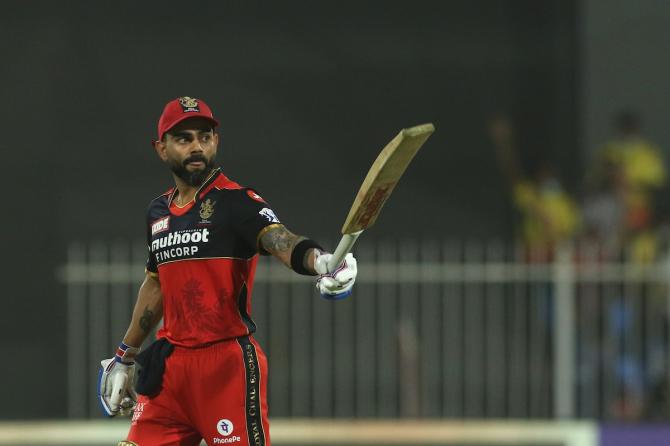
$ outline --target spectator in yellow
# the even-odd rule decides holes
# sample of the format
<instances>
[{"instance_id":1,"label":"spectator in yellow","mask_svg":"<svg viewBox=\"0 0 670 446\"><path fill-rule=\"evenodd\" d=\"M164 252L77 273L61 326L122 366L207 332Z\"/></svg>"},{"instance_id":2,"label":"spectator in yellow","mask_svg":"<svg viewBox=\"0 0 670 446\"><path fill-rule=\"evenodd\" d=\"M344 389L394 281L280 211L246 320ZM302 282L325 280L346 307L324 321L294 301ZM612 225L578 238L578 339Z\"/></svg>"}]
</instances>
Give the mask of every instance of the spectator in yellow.
<instances>
[{"instance_id":1,"label":"spectator in yellow","mask_svg":"<svg viewBox=\"0 0 670 446\"><path fill-rule=\"evenodd\" d=\"M497 117L491 124L491 136L496 149L501 167L511 184L514 204L521 215L520 235L524 243L529 260L538 262L551 260L555 247L559 244L573 238L578 230L580 218L577 204L564 189L551 166L545 163L541 164L532 177L523 175L519 160L518 151L515 146L513 131L509 121L504 117Z\"/></svg>"},{"instance_id":2,"label":"spectator in yellow","mask_svg":"<svg viewBox=\"0 0 670 446\"><path fill-rule=\"evenodd\" d=\"M625 211L624 232L625 241L632 261L643 262L651 261L655 258L657 241L653 229L654 208L653 193L661 188L666 182L666 170L661 152L657 146L642 136L639 117L634 112L624 111L619 114L615 120L616 137L604 145L597 153L595 171L597 175L602 175L605 166L611 164L619 167L623 177L624 191L622 198Z\"/></svg>"}]
</instances>

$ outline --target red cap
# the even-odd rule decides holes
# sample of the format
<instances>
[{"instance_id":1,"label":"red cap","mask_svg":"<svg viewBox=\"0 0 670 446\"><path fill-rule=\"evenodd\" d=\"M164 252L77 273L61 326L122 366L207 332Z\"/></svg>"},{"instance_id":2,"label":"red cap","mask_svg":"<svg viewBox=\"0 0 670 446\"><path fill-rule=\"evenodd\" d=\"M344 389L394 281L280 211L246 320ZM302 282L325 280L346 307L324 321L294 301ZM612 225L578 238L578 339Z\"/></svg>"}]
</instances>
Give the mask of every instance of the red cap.
<instances>
[{"instance_id":1,"label":"red cap","mask_svg":"<svg viewBox=\"0 0 670 446\"><path fill-rule=\"evenodd\" d=\"M219 125L218 121L214 118L211 109L204 101L189 97L180 97L167 103L158 121L158 140L162 140L165 133L183 120L195 117L201 117L210 120L215 127Z\"/></svg>"}]
</instances>

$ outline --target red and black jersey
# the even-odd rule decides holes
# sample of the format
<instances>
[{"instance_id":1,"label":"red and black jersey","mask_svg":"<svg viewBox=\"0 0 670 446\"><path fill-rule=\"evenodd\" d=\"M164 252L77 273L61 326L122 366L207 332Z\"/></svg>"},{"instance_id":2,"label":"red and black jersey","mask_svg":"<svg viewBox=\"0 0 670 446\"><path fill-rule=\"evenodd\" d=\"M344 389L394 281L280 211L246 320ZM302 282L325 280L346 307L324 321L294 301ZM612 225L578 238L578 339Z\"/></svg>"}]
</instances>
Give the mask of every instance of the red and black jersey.
<instances>
[{"instance_id":1,"label":"red and black jersey","mask_svg":"<svg viewBox=\"0 0 670 446\"><path fill-rule=\"evenodd\" d=\"M148 208L147 235L149 254L146 268L148 272L158 274L163 297L163 325L157 337L165 337L173 344L187 347L200 346L253 333L256 327L250 316L253 281L259 252L258 238L265 229L280 222L266 202L252 189L242 187L226 177L217 169L199 189L192 204L184 208L176 208L173 201L177 189L171 190L153 200Z\"/></svg>"}]
</instances>

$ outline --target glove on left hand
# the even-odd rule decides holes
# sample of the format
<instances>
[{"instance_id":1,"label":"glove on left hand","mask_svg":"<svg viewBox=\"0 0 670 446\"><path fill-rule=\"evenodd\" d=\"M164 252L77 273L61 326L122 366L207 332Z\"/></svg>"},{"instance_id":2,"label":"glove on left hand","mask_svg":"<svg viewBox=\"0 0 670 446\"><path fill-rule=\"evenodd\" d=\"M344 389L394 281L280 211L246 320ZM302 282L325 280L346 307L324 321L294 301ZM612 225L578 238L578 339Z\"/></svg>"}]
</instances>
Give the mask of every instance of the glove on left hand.
<instances>
[{"instance_id":1,"label":"glove on left hand","mask_svg":"<svg viewBox=\"0 0 670 446\"><path fill-rule=\"evenodd\" d=\"M139 349L121 344L114 358L106 359L101 362L101 367L98 378L98 395L103 414L109 417L113 417L118 415L127 416L131 414L136 404L137 396L134 389L134 382L135 366L132 360Z\"/></svg>"}]
</instances>

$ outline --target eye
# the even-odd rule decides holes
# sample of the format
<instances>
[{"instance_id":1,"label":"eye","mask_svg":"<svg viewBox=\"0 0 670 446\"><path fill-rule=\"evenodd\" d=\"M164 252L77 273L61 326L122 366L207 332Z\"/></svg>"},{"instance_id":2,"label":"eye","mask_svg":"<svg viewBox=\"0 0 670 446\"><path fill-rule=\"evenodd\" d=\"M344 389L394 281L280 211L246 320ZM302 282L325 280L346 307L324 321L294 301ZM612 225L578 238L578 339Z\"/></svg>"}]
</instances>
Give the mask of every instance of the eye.
<instances>
[{"instance_id":1,"label":"eye","mask_svg":"<svg viewBox=\"0 0 670 446\"><path fill-rule=\"evenodd\" d=\"M210 134L205 134L201 136L201 141L206 142L210 141L212 137Z\"/></svg>"}]
</instances>

